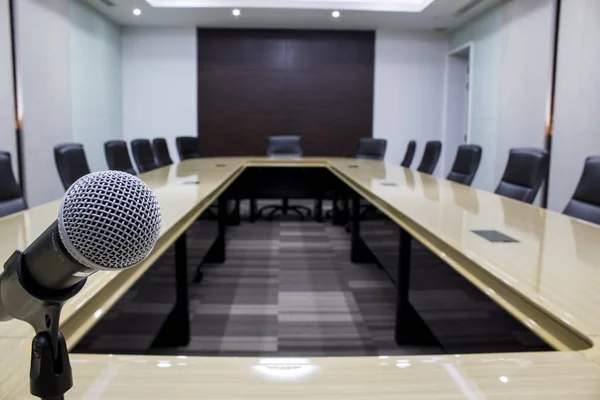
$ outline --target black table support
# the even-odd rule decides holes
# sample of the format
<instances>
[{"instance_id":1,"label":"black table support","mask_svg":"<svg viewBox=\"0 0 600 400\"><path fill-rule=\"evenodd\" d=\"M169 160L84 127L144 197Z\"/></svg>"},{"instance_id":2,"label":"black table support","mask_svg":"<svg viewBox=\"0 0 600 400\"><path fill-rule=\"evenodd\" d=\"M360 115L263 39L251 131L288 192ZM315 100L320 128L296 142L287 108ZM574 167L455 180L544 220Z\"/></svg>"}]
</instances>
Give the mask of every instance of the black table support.
<instances>
[{"instance_id":1,"label":"black table support","mask_svg":"<svg viewBox=\"0 0 600 400\"><path fill-rule=\"evenodd\" d=\"M412 238L410 234L403 229L399 228L400 233L399 250L399 264L397 280L397 301L396 303L397 315L401 315L410 306L409 299L409 289L412 246Z\"/></svg>"},{"instance_id":2,"label":"black table support","mask_svg":"<svg viewBox=\"0 0 600 400\"><path fill-rule=\"evenodd\" d=\"M319 222L323 222L323 197L321 196L315 200L314 215L316 221Z\"/></svg>"},{"instance_id":3,"label":"black table support","mask_svg":"<svg viewBox=\"0 0 600 400\"><path fill-rule=\"evenodd\" d=\"M176 300L175 305L153 342L150 348L161 348L185 346L189 344L190 338L189 300L188 287L189 282L188 273L187 235L185 232L175 241L175 264L176 286ZM227 195L222 195L218 201L218 232L214 242L202 262L223 263L226 257L226 227L230 219L228 203L229 199ZM202 273L199 266L194 281L196 283L202 280Z\"/></svg>"},{"instance_id":4,"label":"black table support","mask_svg":"<svg viewBox=\"0 0 600 400\"><path fill-rule=\"evenodd\" d=\"M228 221L228 206L229 200L226 195L222 195L218 201L218 232L217 237L213 245L204 259L204 262L213 263L221 263L225 262L226 256L225 248L226 236L226 228Z\"/></svg>"},{"instance_id":5,"label":"black table support","mask_svg":"<svg viewBox=\"0 0 600 400\"><path fill-rule=\"evenodd\" d=\"M174 307L152 344L150 348L159 348L185 346L189 344L190 340L189 302L188 285L187 260L187 235L185 232L175 241L175 263L176 285L176 302Z\"/></svg>"},{"instance_id":6,"label":"black table support","mask_svg":"<svg viewBox=\"0 0 600 400\"><path fill-rule=\"evenodd\" d=\"M396 284L397 292L396 308L395 329L395 340L398 345L410 345L433 346L441 347L441 345L433 333L409 301L410 277L412 245L412 237L404 228L399 227L400 234L399 247L399 255Z\"/></svg>"},{"instance_id":7,"label":"black table support","mask_svg":"<svg viewBox=\"0 0 600 400\"><path fill-rule=\"evenodd\" d=\"M241 209L240 211L241 205L241 201L239 197L236 197L234 201L234 208L232 212L228 215L228 225L230 225L237 226L241 224Z\"/></svg>"},{"instance_id":8,"label":"black table support","mask_svg":"<svg viewBox=\"0 0 600 400\"><path fill-rule=\"evenodd\" d=\"M249 221L252 223L256 222L256 221L258 217L258 211L257 200L254 198L250 198L249 201L250 210Z\"/></svg>"},{"instance_id":9,"label":"black table support","mask_svg":"<svg viewBox=\"0 0 600 400\"><path fill-rule=\"evenodd\" d=\"M351 261L354 263L365 263L376 262L375 258L360 236L360 197L357 193L353 193L351 200L352 204L351 223Z\"/></svg>"},{"instance_id":10,"label":"black table support","mask_svg":"<svg viewBox=\"0 0 600 400\"><path fill-rule=\"evenodd\" d=\"M216 238L214 242L205 256L202 262L198 267L194 279L194 283L200 283L203 278L203 274L201 270L203 263L223 263L226 259L226 227L230 221L229 208L229 197L224 194L218 199L218 211L217 216L218 230Z\"/></svg>"},{"instance_id":11,"label":"black table support","mask_svg":"<svg viewBox=\"0 0 600 400\"><path fill-rule=\"evenodd\" d=\"M336 226L343 226L347 224L349 220L349 207L347 195L338 189L334 194L333 201L332 224ZM341 208L339 206L341 202Z\"/></svg>"}]
</instances>

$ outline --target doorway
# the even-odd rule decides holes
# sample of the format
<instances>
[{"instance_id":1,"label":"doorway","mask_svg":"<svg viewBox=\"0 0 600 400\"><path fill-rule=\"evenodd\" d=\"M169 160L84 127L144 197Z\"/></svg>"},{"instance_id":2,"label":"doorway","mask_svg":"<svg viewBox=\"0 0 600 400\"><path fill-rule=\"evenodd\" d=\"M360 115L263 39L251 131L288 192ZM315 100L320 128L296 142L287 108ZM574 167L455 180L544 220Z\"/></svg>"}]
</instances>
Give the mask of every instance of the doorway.
<instances>
[{"instance_id":1,"label":"doorway","mask_svg":"<svg viewBox=\"0 0 600 400\"><path fill-rule=\"evenodd\" d=\"M450 51L447 56L446 79L445 133L445 154L444 161L446 173L450 171L459 145L470 143L471 137L472 84L473 68L473 43L470 42Z\"/></svg>"}]
</instances>

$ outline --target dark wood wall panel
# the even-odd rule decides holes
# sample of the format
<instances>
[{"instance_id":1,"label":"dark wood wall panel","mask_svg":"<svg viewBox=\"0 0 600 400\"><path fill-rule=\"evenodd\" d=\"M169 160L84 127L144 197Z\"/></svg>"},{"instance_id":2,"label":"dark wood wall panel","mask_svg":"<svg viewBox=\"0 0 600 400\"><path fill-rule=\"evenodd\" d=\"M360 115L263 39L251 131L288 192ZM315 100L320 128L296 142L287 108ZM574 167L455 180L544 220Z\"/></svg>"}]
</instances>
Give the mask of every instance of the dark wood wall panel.
<instances>
[{"instance_id":1,"label":"dark wood wall panel","mask_svg":"<svg viewBox=\"0 0 600 400\"><path fill-rule=\"evenodd\" d=\"M374 32L264 30L236 30L198 29L198 135L203 156L234 156L265 155L267 136L281 134L301 134L305 156L351 156L355 154L359 138L372 136L374 60Z\"/></svg>"}]
</instances>

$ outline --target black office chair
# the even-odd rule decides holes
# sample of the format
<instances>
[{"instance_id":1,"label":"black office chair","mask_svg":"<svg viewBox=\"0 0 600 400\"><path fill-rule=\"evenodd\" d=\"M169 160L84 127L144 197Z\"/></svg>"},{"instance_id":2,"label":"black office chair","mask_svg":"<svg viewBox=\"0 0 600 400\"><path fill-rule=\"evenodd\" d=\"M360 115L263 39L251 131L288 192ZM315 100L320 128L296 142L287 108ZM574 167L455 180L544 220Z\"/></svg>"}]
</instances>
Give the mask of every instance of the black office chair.
<instances>
[{"instance_id":1,"label":"black office chair","mask_svg":"<svg viewBox=\"0 0 600 400\"><path fill-rule=\"evenodd\" d=\"M174 164L171 158L166 140L163 138L155 138L152 142L157 161L160 167L168 166Z\"/></svg>"},{"instance_id":2,"label":"black office chair","mask_svg":"<svg viewBox=\"0 0 600 400\"><path fill-rule=\"evenodd\" d=\"M448 180L463 184L469 186L471 186L481 161L482 149L480 146L476 145L459 145L455 160L451 170L447 177Z\"/></svg>"},{"instance_id":3,"label":"black office chair","mask_svg":"<svg viewBox=\"0 0 600 400\"><path fill-rule=\"evenodd\" d=\"M0 217L2 217L27 209L27 206L22 194L21 190L15 178L12 167L11 156L9 152L4 151L0 151Z\"/></svg>"},{"instance_id":4,"label":"black office chair","mask_svg":"<svg viewBox=\"0 0 600 400\"><path fill-rule=\"evenodd\" d=\"M55 163L62 183L65 190L69 188L73 183L83 176L91 173L83 147L83 145L76 143L67 143L55 146L54 151Z\"/></svg>"},{"instance_id":5,"label":"black office chair","mask_svg":"<svg viewBox=\"0 0 600 400\"><path fill-rule=\"evenodd\" d=\"M159 166L155 159L154 153L150 141L147 139L136 139L131 142L131 148L134 161L140 173L148 172L153 170L159 168Z\"/></svg>"},{"instance_id":6,"label":"black office chair","mask_svg":"<svg viewBox=\"0 0 600 400\"><path fill-rule=\"evenodd\" d=\"M433 173L438 163L441 154L442 144L440 141L431 141L427 142L421 162L417 170L419 172L430 174Z\"/></svg>"},{"instance_id":7,"label":"black office chair","mask_svg":"<svg viewBox=\"0 0 600 400\"><path fill-rule=\"evenodd\" d=\"M288 157L292 158L303 157L303 150L301 144L301 137L293 135L281 135L279 136L270 136L268 139L267 149L266 153L268 157L283 158Z\"/></svg>"},{"instance_id":8,"label":"black office chair","mask_svg":"<svg viewBox=\"0 0 600 400\"><path fill-rule=\"evenodd\" d=\"M266 152L269 157L289 158L302 157L303 153L300 136L283 136L270 136L268 139L267 150ZM289 205L289 197L283 197L281 205L272 205L264 207L258 210L257 216L260 217L270 209L270 213L265 218L271 219L276 212L281 211L283 215L287 215L289 211L296 213L302 218L304 218L303 210L309 217L312 213L311 209L305 206L293 205ZM286 177L282 176L281 182L274 182L279 186L278 191L285 185ZM254 207L254 203L255 199L251 199L251 207Z\"/></svg>"},{"instance_id":9,"label":"black office chair","mask_svg":"<svg viewBox=\"0 0 600 400\"><path fill-rule=\"evenodd\" d=\"M361 138L359 143L359 147L356 156L357 159L383 160L385 156L387 144L387 140L383 139L369 138Z\"/></svg>"},{"instance_id":10,"label":"black office chair","mask_svg":"<svg viewBox=\"0 0 600 400\"><path fill-rule=\"evenodd\" d=\"M107 142L104 144L106 160L110 170L120 171L129 173L133 175L138 175L132 164L126 142L122 140L113 140Z\"/></svg>"},{"instance_id":11,"label":"black office chair","mask_svg":"<svg viewBox=\"0 0 600 400\"><path fill-rule=\"evenodd\" d=\"M531 204L534 200L543 182L547 177L549 169L549 160L548 153L542 149L532 148L517 148L510 150L509 158L507 164L504 174L495 192L497 194Z\"/></svg>"},{"instance_id":12,"label":"black office chair","mask_svg":"<svg viewBox=\"0 0 600 400\"><path fill-rule=\"evenodd\" d=\"M600 225L600 189L599 185L600 179L600 156L590 156L585 161L584 168L579 182L572 198L567 205L563 212L566 215Z\"/></svg>"},{"instance_id":13,"label":"black office chair","mask_svg":"<svg viewBox=\"0 0 600 400\"><path fill-rule=\"evenodd\" d=\"M400 165L405 168L409 168L412 163L416 149L416 142L412 139L408 144L406 152L403 160Z\"/></svg>"},{"instance_id":14,"label":"black office chair","mask_svg":"<svg viewBox=\"0 0 600 400\"><path fill-rule=\"evenodd\" d=\"M176 144L177 150L181 161L189 159L197 158L201 158L198 137L176 137Z\"/></svg>"}]
</instances>

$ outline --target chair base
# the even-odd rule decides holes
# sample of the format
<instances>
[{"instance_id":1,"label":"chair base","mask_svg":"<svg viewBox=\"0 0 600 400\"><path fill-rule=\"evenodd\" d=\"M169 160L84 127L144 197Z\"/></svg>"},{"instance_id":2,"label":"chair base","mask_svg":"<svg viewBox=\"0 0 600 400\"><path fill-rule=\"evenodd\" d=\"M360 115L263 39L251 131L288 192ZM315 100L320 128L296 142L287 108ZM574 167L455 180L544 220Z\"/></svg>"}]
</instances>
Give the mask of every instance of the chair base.
<instances>
[{"instance_id":1,"label":"chair base","mask_svg":"<svg viewBox=\"0 0 600 400\"><path fill-rule=\"evenodd\" d=\"M257 218L263 218L269 220L273 219L274 215L279 212L286 216L291 212L297 214L303 221L305 216L309 218L312 214L312 210L309 208L304 206L292 205L285 206L281 205L271 205L259 209L257 214ZM264 214L268 212L266 216Z\"/></svg>"},{"instance_id":2,"label":"chair base","mask_svg":"<svg viewBox=\"0 0 600 400\"><path fill-rule=\"evenodd\" d=\"M289 205L289 199L283 199L283 203L280 205L272 205L263 207L257 211L255 211L256 204L255 203L250 207L255 209L251 211L251 221L261 218L267 219L268 220L273 219L274 215L279 212L286 216L291 212L295 213L303 220L305 216L309 217L312 216L312 210L308 207L296 205ZM268 212L268 214L264 214Z\"/></svg>"},{"instance_id":3,"label":"chair base","mask_svg":"<svg viewBox=\"0 0 600 400\"><path fill-rule=\"evenodd\" d=\"M372 205L368 204L370 205L363 205L359 208L361 209L360 213L360 217L363 218L367 217L369 214L373 214L373 216L376 216L378 213L379 212L377 208Z\"/></svg>"}]
</instances>

